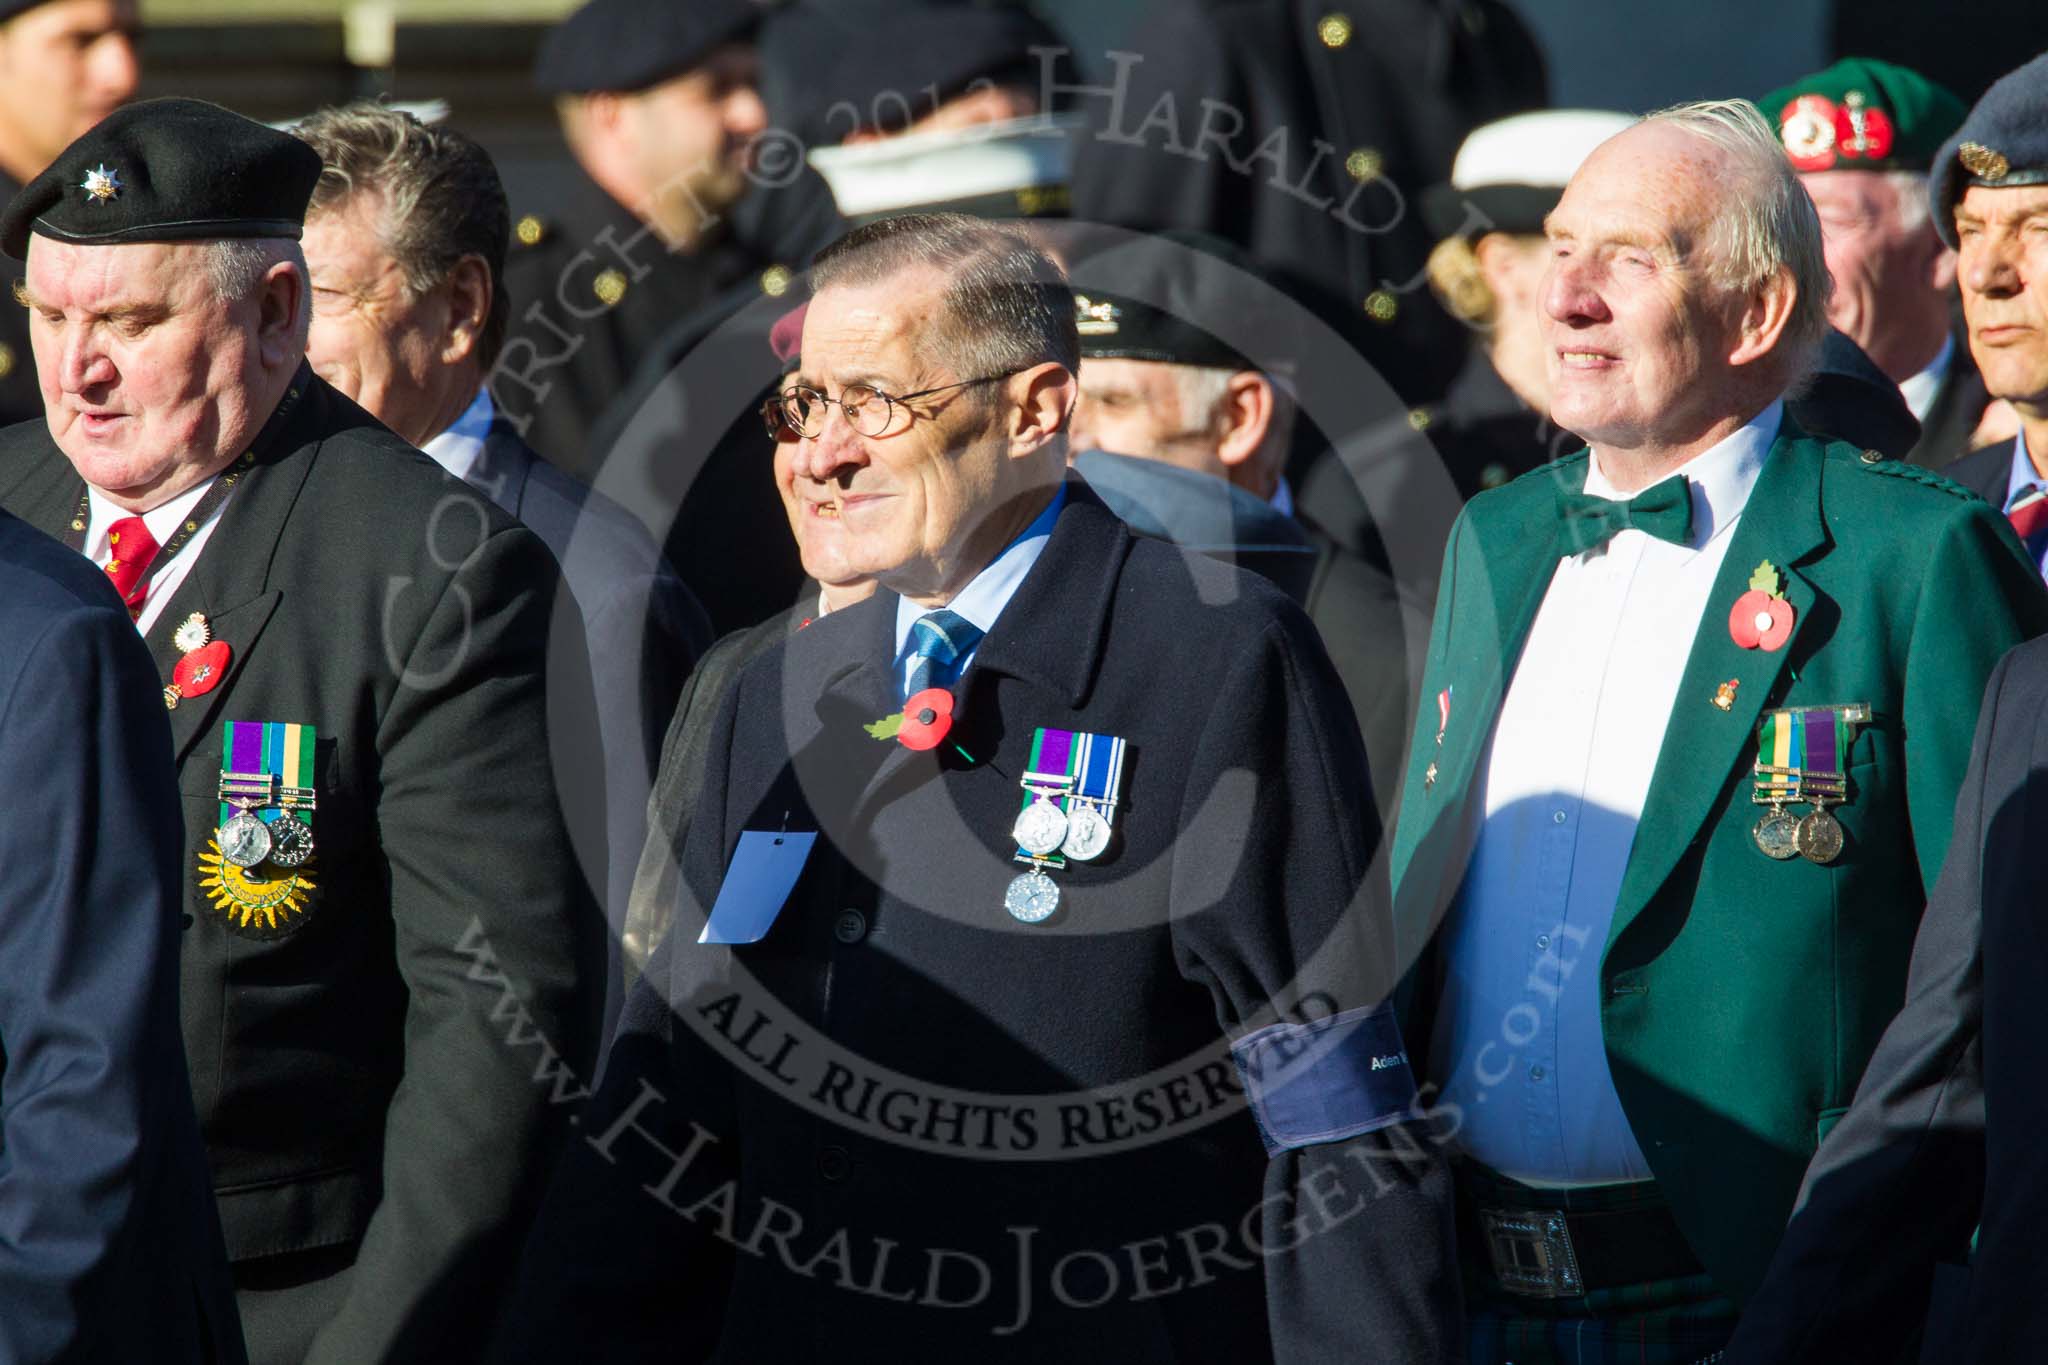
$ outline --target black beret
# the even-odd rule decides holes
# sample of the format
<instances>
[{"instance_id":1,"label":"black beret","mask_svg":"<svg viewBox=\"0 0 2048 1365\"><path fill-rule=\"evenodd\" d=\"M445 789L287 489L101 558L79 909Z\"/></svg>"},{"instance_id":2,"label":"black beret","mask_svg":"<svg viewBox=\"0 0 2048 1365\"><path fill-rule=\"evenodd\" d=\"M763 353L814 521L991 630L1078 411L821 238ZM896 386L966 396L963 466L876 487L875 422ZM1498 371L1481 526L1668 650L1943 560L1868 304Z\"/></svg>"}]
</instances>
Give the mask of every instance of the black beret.
<instances>
[{"instance_id":1,"label":"black beret","mask_svg":"<svg viewBox=\"0 0 2048 1365\"><path fill-rule=\"evenodd\" d=\"M1066 49L1058 34L1026 8L958 3L875 3L858 0L813 1L784 10L762 29L761 42L764 93L776 123L814 145L835 145L858 128L892 132L931 113L934 107L984 78L1020 79L1036 89L1041 68L1032 46Z\"/></svg>"},{"instance_id":2,"label":"black beret","mask_svg":"<svg viewBox=\"0 0 2048 1365\"><path fill-rule=\"evenodd\" d=\"M1129 359L1237 370L1262 368L1208 330L1203 324L1238 317L1249 307L1260 304L1269 291L1258 287L1264 276L1244 253L1228 242L1194 231L1163 232L1076 263L1072 280L1081 353L1084 358ZM1143 301L1138 297L1164 300L1164 307Z\"/></svg>"},{"instance_id":3,"label":"black beret","mask_svg":"<svg viewBox=\"0 0 2048 1365\"><path fill-rule=\"evenodd\" d=\"M300 238L307 206L322 168L318 154L298 138L209 103L187 98L162 98L123 106L75 141L10 201L0 219L0 251L25 260L31 231L67 243L100 244L264 237Z\"/></svg>"},{"instance_id":4,"label":"black beret","mask_svg":"<svg viewBox=\"0 0 2048 1365\"><path fill-rule=\"evenodd\" d=\"M533 80L542 91L552 94L638 91L688 71L720 45L746 35L761 17L765 0L592 0L552 28L537 54Z\"/></svg>"},{"instance_id":5,"label":"black beret","mask_svg":"<svg viewBox=\"0 0 2048 1365\"><path fill-rule=\"evenodd\" d=\"M1958 245L1952 212L1968 186L2017 187L2048 183L2048 54L2042 55L2000 78L1985 93L1935 159L1929 181L1931 211L1937 231L1949 246Z\"/></svg>"}]
</instances>

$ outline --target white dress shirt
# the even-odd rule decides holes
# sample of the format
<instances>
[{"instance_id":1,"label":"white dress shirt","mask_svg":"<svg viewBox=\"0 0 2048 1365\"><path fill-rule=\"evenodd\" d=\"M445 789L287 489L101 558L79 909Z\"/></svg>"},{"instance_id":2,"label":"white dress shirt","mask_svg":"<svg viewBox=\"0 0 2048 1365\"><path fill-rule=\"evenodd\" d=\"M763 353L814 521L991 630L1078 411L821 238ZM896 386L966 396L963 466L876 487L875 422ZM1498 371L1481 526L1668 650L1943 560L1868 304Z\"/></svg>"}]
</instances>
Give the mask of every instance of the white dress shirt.
<instances>
[{"instance_id":1,"label":"white dress shirt","mask_svg":"<svg viewBox=\"0 0 2048 1365\"><path fill-rule=\"evenodd\" d=\"M146 635L199 557L233 494L223 499L186 545L169 562L151 570L144 581L147 591L136 628ZM111 557L108 536L113 523L133 514L115 505L88 485L88 526L81 552L103 568ZM143 521L160 548L169 542L216 480L211 477L160 506L143 514Z\"/></svg>"},{"instance_id":2,"label":"white dress shirt","mask_svg":"<svg viewBox=\"0 0 2048 1365\"><path fill-rule=\"evenodd\" d=\"M985 568L945 606L987 634L1045 548L1065 498L1065 484L1060 485L1048 506ZM896 666L899 688L906 693L917 662L912 653L911 633L914 622L931 610L899 596L896 623ZM978 651L978 642L948 670L953 678L961 677Z\"/></svg>"},{"instance_id":3,"label":"white dress shirt","mask_svg":"<svg viewBox=\"0 0 2048 1365\"><path fill-rule=\"evenodd\" d=\"M1936 397L1942 380L1946 374L1953 357L1955 339L1951 336L1945 338L1941 348L1926 368L1902 381L1899 386L1903 397L1916 419L1924 422Z\"/></svg>"},{"instance_id":4,"label":"white dress shirt","mask_svg":"<svg viewBox=\"0 0 2048 1365\"><path fill-rule=\"evenodd\" d=\"M494 408L487 386L480 389L472 402L448 429L429 439L421 449L454 477L466 480L480 455L494 416Z\"/></svg>"},{"instance_id":5,"label":"white dress shirt","mask_svg":"<svg viewBox=\"0 0 2048 1365\"><path fill-rule=\"evenodd\" d=\"M1688 478L1694 525L1687 545L1672 544L1629 528L1594 550L1559 560L1503 699L1472 805L1479 821L1473 857L1447 929L1446 984L1432 1047L1433 1077L1464 1114L1459 1140L1466 1153L1503 1174L1530 1184L1584 1186L1653 1178L1616 1096L1602 1034L1597 970L1672 706L1707 702L1676 695L1698 629L1724 629L1725 603L1709 603L1712 588L1783 415L1775 401L1751 422L1677 471ZM1590 461L1584 491L1604 498L1620 496Z\"/></svg>"}]
</instances>

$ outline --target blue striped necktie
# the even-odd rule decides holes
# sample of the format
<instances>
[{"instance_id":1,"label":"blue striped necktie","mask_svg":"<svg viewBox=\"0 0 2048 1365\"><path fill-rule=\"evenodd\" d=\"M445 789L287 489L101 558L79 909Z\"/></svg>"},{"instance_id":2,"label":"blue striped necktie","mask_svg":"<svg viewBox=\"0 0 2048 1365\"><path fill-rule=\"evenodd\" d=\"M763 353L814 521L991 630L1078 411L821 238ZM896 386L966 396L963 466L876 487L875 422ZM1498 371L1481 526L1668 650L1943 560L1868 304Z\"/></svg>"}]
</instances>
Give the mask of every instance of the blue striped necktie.
<instances>
[{"instance_id":1,"label":"blue striped necktie","mask_svg":"<svg viewBox=\"0 0 2048 1365\"><path fill-rule=\"evenodd\" d=\"M948 687L957 679L961 662L975 647L985 632L958 614L944 608L927 613L912 623L911 634L915 662L905 694L906 698L932 687Z\"/></svg>"}]
</instances>

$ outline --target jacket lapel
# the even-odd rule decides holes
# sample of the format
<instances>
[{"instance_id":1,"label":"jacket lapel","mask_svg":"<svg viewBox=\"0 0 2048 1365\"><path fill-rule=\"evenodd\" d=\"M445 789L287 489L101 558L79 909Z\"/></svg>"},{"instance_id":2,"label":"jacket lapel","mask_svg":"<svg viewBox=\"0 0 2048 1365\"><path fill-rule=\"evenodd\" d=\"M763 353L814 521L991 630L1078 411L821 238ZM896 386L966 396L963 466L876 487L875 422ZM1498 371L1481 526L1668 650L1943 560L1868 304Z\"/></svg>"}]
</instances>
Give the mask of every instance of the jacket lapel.
<instances>
[{"instance_id":1,"label":"jacket lapel","mask_svg":"<svg viewBox=\"0 0 2048 1365\"><path fill-rule=\"evenodd\" d=\"M1044 550L976 651L967 672L955 685L955 728L939 751L917 752L891 741L861 788L851 814L860 821L875 804L893 797L905 782L922 782L937 774L955 742L986 763L1005 739L987 680L998 674L1033 683L1072 709L1084 702L1103 649L1119 571L1130 536L1081 478L1069 476L1066 501ZM900 687L894 670L897 594L882 592L853 610L874 613L857 627L862 659L827 682L819 704L820 718L836 726L857 715L863 723L901 710Z\"/></svg>"},{"instance_id":2,"label":"jacket lapel","mask_svg":"<svg viewBox=\"0 0 2048 1365\"><path fill-rule=\"evenodd\" d=\"M1455 594L1448 606L1450 627L1443 656L1430 671L1440 685L1418 705L1425 723L1438 716L1439 697L1446 686L1451 690L1449 719L1439 744L1433 732L1418 735L1419 762L1436 765L1436 776L1423 798L1424 809L1440 812L1455 828L1472 789L1477 763L1486 751L1505 692L1562 553L1552 495L1546 487L1532 505L1503 509L1509 515L1493 525L1476 522L1463 529L1473 548L1456 562L1452 579L1440 590ZM1582 490L1587 466L1582 454L1577 468L1557 470L1569 492Z\"/></svg>"},{"instance_id":3,"label":"jacket lapel","mask_svg":"<svg viewBox=\"0 0 2048 1365\"><path fill-rule=\"evenodd\" d=\"M1616 906L1608 941L1616 942L1674 870L1727 786L1748 780L1746 759L1761 713L1780 691L1780 680L1790 664L1814 648L1814 605L1817 594L1805 571L1828 543L1821 516L1822 458L1803 432L1788 421L1783 425L1741 515L1698 628L1666 730ZM1741 648L1730 635L1726 618L1759 563L1767 559L1780 571L1782 591L1797 615L1786 645L1775 651ZM1722 683L1736 683L1729 710L1722 711L1713 701Z\"/></svg>"},{"instance_id":4,"label":"jacket lapel","mask_svg":"<svg viewBox=\"0 0 2048 1365\"><path fill-rule=\"evenodd\" d=\"M848 812L856 822L877 792L898 772L914 759L928 757L893 741L877 741L865 735L859 728L903 709L893 667L895 649L894 626L898 596L890 591L879 591L867 601L850 610L862 615L850 623L858 659L851 667L843 667L828 678L817 703L818 720L828 735L845 734L855 749L870 755L866 764L854 764L847 787L856 792Z\"/></svg>"},{"instance_id":5,"label":"jacket lapel","mask_svg":"<svg viewBox=\"0 0 2048 1365\"><path fill-rule=\"evenodd\" d=\"M534 456L504 417L498 415L492 421L478 455L465 480L485 494L502 510L516 519L520 519L524 493Z\"/></svg>"},{"instance_id":6,"label":"jacket lapel","mask_svg":"<svg viewBox=\"0 0 2048 1365\"><path fill-rule=\"evenodd\" d=\"M169 715L176 761L183 763L246 666L281 595L267 584L283 530L311 467L313 452L298 439L310 412L323 406L324 387L303 373L300 382L314 385L280 432L263 440L253 466L224 505L220 519L198 551L198 557L144 637L163 682L169 684L182 653L172 639L180 623L196 612L205 615L213 638L227 643L231 653L225 674L211 690L179 702Z\"/></svg>"}]
</instances>

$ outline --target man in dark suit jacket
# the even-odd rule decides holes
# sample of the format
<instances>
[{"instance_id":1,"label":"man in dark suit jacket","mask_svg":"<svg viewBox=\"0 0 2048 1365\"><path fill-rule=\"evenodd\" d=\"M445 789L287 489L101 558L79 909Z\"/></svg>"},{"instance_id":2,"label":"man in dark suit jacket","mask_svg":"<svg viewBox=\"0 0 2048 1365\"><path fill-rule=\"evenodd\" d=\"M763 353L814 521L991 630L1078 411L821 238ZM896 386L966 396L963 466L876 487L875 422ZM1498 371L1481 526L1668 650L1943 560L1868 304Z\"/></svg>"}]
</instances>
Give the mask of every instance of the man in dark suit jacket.
<instances>
[{"instance_id":1,"label":"man in dark suit jacket","mask_svg":"<svg viewBox=\"0 0 2048 1365\"><path fill-rule=\"evenodd\" d=\"M2038 491L2048 487L2048 304L2048 263L2013 226L2037 219L2042 211L2037 181L2048 177L2048 97L2037 93L2048 72L2048 58L2039 58L2009 75L1988 91L1936 162L1929 190L1934 223L1946 242L1959 248L1958 282L1975 365L1991 397L2007 400L2020 418L2019 434L1967 454L1942 470L2008 514L2035 561L2048 573L2048 517Z\"/></svg>"},{"instance_id":2,"label":"man in dark suit jacket","mask_svg":"<svg viewBox=\"0 0 2048 1365\"><path fill-rule=\"evenodd\" d=\"M2012 650L1987 683L1971 765L1959 795L1950 853L1923 918L1913 955L1906 1005L1879 1042L1851 1107L1826 1138L1807 1173L1798 1210L1728 1353L1732 1362L1889 1361L1907 1359L1992 1365L2034 1358L2048 1321L2039 1287L2048 1267L2038 1232L2048 1193L2040 1140L2044 1122L2038 1000L2048 969L2038 925L2040 893L2027 853L2043 840L2041 775L2048 767L2048 642L2036 641ZM1925 1323L1925 1347L1908 1354Z\"/></svg>"},{"instance_id":3,"label":"man in dark suit jacket","mask_svg":"<svg viewBox=\"0 0 2048 1365\"><path fill-rule=\"evenodd\" d=\"M575 164L544 210L520 214L506 283L514 311L509 339L489 372L494 400L520 435L568 472L595 482L603 450L590 443L600 417L670 323L770 265L730 230L729 211L749 187L746 146L768 126L757 83L753 32L764 9L750 0L588 0L549 31L535 62L534 84L556 107Z\"/></svg>"},{"instance_id":4,"label":"man in dark suit jacket","mask_svg":"<svg viewBox=\"0 0 2048 1365\"><path fill-rule=\"evenodd\" d=\"M2039 1004L2044 978L2038 875L2031 855L2042 838L2039 787L2048 747L2041 720L2048 691L2048 650L2036 642L2012 651L1989 680L1945 863L1916 940L1904 1009L1886 1030L1847 1112L1814 1157L1785 1240L1731 1350L1731 1359L1759 1362L1894 1359L1926 1319L1925 1360L1986 1365L2038 1358L2043 1340L2041 1219L2048 1210L2048 1166L2043 1166ZM2022 436L1966 460L1994 505L2004 506L2038 563L2047 538L2025 490L2041 481L2029 453L2048 450L2048 266L2039 226L2048 219L2048 55L1996 82L1937 160L1930 190L1936 221L1958 249L1965 310L1986 379L2022 416Z\"/></svg>"},{"instance_id":5,"label":"man in dark suit jacket","mask_svg":"<svg viewBox=\"0 0 2048 1365\"><path fill-rule=\"evenodd\" d=\"M538 457L494 404L484 381L506 333L510 304L503 282L510 218L502 182L489 156L471 137L365 100L316 114L294 130L320 154L325 168L310 209L304 244L316 302L307 355L316 373L538 535L557 559L581 613L599 711L606 796L605 863L601 881L615 940L623 929L625 896L646 834L645 809L664 730L692 666L710 643L710 625L694 597L668 567L643 523L625 508ZM392 221L392 203L410 205L405 221Z\"/></svg>"},{"instance_id":6,"label":"man in dark suit jacket","mask_svg":"<svg viewBox=\"0 0 2048 1365\"><path fill-rule=\"evenodd\" d=\"M181 838L170 743L151 662L102 573L12 516L0 512L0 632L16 644L0 663L0 779L17 804L0 828L0 1137L0 1360L102 1362L240 1362L244 1356L176 1021Z\"/></svg>"},{"instance_id":7,"label":"man in dark suit jacket","mask_svg":"<svg viewBox=\"0 0 2048 1365\"><path fill-rule=\"evenodd\" d=\"M1448 1355L1457 1291L1447 1274L1447 1175L1423 1137L1389 1005L1385 906L1369 869L1373 822L1363 751L1308 621L1264 582L1128 532L1063 468L1077 354L1072 298L1050 261L1020 231L954 215L908 215L857 230L821 259L784 420L798 437L789 478L812 527L805 562L876 575L884 589L757 654L726 692L682 856L683 910L639 991L529 1248L507 1358L821 1360L826 1358L1439 1361ZM1073 778L1068 814L1030 795L1043 770Z\"/></svg>"},{"instance_id":8,"label":"man in dark suit jacket","mask_svg":"<svg viewBox=\"0 0 2048 1365\"><path fill-rule=\"evenodd\" d=\"M130 608L164 684L183 822L182 1033L251 1356L257 1362L461 1361L475 1353L569 1108L561 1076L593 1053L602 925L581 880L563 813L604 806L550 755L588 753L561 686L585 672L575 613L551 610L559 575L543 544L315 377L302 361L307 295L298 226L322 165L303 142L197 100L153 100L121 110L68 150L0 215L0 248L25 262L31 329L49 419L0 432L0 504L104 564Z\"/></svg>"}]
</instances>

